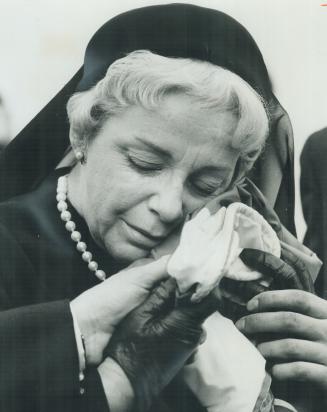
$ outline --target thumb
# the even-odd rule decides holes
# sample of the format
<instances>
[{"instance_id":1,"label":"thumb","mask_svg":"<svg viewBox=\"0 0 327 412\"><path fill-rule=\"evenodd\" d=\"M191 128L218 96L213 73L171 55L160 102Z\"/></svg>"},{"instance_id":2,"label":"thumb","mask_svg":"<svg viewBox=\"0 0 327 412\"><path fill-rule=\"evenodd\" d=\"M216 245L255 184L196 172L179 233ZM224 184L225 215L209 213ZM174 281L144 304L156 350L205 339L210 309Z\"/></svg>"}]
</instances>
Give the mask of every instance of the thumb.
<instances>
[{"instance_id":1,"label":"thumb","mask_svg":"<svg viewBox=\"0 0 327 412\"><path fill-rule=\"evenodd\" d=\"M162 318L173 309L175 305L176 295L177 286L176 281L173 277L169 277L169 278L162 282L155 288L153 290L145 302L142 306L142 310L147 313L151 313L155 317L158 313Z\"/></svg>"},{"instance_id":2,"label":"thumb","mask_svg":"<svg viewBox=\"0 0 327 412\"><path fill-rule=\"evenodd\" d=\"M184 307L193 319L201 323L207 319L211 314L218 310L221 302L221 295L218 287L216 287L209 295L204 298L199 302L192 302L194 303L189 302L188 304L180 300L180 307Z\"/></svg>"}]
</instances>

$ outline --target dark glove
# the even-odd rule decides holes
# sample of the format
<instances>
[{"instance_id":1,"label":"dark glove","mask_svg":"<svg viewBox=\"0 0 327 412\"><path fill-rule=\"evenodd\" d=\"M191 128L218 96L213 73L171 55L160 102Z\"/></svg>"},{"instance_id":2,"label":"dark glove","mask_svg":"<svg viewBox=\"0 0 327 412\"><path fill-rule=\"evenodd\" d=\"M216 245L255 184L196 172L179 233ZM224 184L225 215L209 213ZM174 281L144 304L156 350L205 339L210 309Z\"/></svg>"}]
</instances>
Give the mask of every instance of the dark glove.
<instances>
[{"instance_id":1,"label":"dark glove","mask_svg":"<svg viewBox=\"0 0 327 412\"><path fill-rule=\"evenodd\" d=\"M241 254L240 257L247 266L261 273L272 280L269 286L260 283L260 281L237 281L226 278L223 278L220 284L222 299L220 310L223 315L235 321L247 314L246 306L247 302L259 293L269 290L298 289L313 292L313 283L310 275L304 263L295 255L286 249L282 249L281 258L268 253L253 249L244 249Z\"/></svg>"},{"instance_id":2,"label":"dark glove","mask_svg":"<svg viewBox=\"0 0 327 412\"><path fill-rule=\"evenodd\" d=\"M134 391L138 411L146 411L154 400L180 370L199 344L203 333L202 324L207 317L217 309L219 298L213 293L199 303L193 304L187 299L176 299L176 292L177 288L175 279L169 278L157 287L143 304L130 313L121 323L113 335L106 350L105 356L113 358L121 367L130 381Z\"/></svg>"},{"instance_id":3,"label":"dark glove","mask_svg":"<svg viewBox=\"0 0 327 412\"><path fill-rule=\"evenodd\" d=\"M268 289L270 290L297 289L312 292L313 290L313 283L310 275L304 263L296 256L291 252L283 248L281 254L281 258L278 258L268 253L267 253L252 249L244 249L240 256L244 263L251 268L262 273L264 275L270 277L272 281Z\"/></svg>"}]
</instances>

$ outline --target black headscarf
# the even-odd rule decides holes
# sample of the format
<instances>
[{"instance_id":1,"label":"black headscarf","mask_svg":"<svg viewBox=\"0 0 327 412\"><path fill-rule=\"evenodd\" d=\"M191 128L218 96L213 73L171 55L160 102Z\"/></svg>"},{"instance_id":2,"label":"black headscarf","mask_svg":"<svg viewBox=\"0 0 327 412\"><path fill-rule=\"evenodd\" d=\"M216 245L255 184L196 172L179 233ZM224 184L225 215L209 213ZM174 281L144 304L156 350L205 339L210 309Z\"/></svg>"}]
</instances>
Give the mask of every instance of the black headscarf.
<instances>
[{"instance_id":1,"label":"black headscarf","mask_svg":"<svg viewBox=\"0 0 327 412\"><path fill-rule=\"evenodd\" d=\"M57 165L69 145L69 125L66 112L66 104L69 97L76 91L83 91L96 84L105 74L110 64L134 50L145 49L167 57L183 57L207 61L225 68L237 74L250 84L265 100L270 113L270 133L265 150L256 163L250 175L274 207L284 225L294 233L293 137L288 116L278 102L272 91L271 84L263 58L254 40L244 27L232 18L219 11L187 4L171 4L140 8L119 15L105 23L93 36L86 49L84 65L64 87L32 121L23 129L2 154L0 161L0 200L28 191Z\"/></svg>"}]
</instances>

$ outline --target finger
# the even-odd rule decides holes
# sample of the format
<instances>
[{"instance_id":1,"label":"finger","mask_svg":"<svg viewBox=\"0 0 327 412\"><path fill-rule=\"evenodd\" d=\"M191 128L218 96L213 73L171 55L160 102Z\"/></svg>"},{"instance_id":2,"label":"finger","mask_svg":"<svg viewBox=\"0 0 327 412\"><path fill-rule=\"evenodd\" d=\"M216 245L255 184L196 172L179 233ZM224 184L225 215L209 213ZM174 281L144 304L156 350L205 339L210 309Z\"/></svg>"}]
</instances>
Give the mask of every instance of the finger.
<instances>
[{"instance_id":1,"label":"finger","mask_svg":"<svg viewBox=\"0 0 327 412\"><path fill-rule=\"evenodd\" d=\"M188 305L188 310L192 315L193 319L197 319L201 322L203 321L219 308L221 301L220 293L215 290L199 302L196 302Z\"/></svg>"},{"instance_id":2,"label":"finger","mask_svg":"<svg viewBox=\"0 0 327 412\"><path fill-rule=\"evenodd\" d=\"M317 363L324 365L327 365L327 346L319 342L315 342L297 339L282 339L273 341L261 343L256 347L261 353L265 359L269 360L292 361L301 361Z\"/></svg>"},{"instance_id":3,"label":"finger","mask_svg":"<svg viewBox=\"0 0 327 412\"><path fill-rule=\"evenodd\" d=\"M271 370L272 376L277 379L282 381L287 380L293 380L303 382L310 382L315 383L325 388L327 387L327 367L322 365L306 362L292 362L290 363L278 364L273 366Z\"/></svg>"},{"instance_id":4,"label":"finger","mask_svg":"<svg viewBox=\"0 0 327 412\"><path fill-rule=\"evenodd\" d=\"M282 260L272 254L253 249L244 249L240 256L244 263L250 267L273 279L275 284L277 288L284 289L290 288L299 289L303 289L303 287L297 276L296 271L288 264Z\"/></svg>"},{"instance_id":5,"label":"finger","mask_svg":"<svg viewBox=\"0 0 327 412\"><path fill-rule=\"evenodd\" d=\"M238 281L224 277L223 277L219 285L222 290L230 293L230 294L238 296L242 302L248 302L252 298L262 292L266 290L266 287L262 285L257 281Z\"/></svg>"},{"instance_id":6,"label":"finger","mask_svg":"<svg viewBox=\"0 0 327 412\"><path fill-rule=\"evenodd\" d=\"M281 290L277 291L269 291L261 293L248 302L247 308L250 312L277 311L291 311L304 314L319 319L323 319L327 318L327 301L324 300L309 292L294 290Z\"/></svg>"},{"instance_id":7,"label":"finger","mask_svg":"<svg viewBox=\"0 0 327 412\"><path fill-rule=\"evenodd\" d=\"M265 312L263 313L252 314L244 317L237 322L236 325L239 330L245 334L277 333L292 337L298 337L306 339L319 340L326 340L325 324L326 325L324 320L316 319L300 314L292 312Z\"/></svg>"},{"instance_id":8,"label":"finger","mask_svg":"<svg viewBox=\"0 0 327 412\"><path fill-rule=\"evenodd\" d=\"M143 266L139 266L128 269L120 273L127 276L141 287L145 289L150 290L159 282L169 277L166 269L170 256L171 255L166 255L155 261L150 262Z\"/></svg>"},{"instance_id":9,"label":"finger","mask_svg":"<svg viewBox=\"0 0 327 412\"><path fill-rule=\"evenodd\" d=\"M282 248L282 256L283 260L293 267L294 267L301 282L304 290L314 293L314 288L312 279L310 274L306 266L302 260L300 258L284 248Z\"/></svg>"}]
</instances>

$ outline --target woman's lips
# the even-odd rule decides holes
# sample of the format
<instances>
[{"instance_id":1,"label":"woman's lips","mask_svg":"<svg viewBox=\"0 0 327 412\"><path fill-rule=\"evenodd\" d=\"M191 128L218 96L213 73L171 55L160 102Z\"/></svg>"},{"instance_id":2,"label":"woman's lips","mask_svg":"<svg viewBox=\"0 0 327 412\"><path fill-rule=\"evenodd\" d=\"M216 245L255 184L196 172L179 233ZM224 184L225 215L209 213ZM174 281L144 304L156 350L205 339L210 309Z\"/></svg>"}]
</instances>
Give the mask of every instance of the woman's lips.
<instances>
[{"instance_id":1,"label":"woman's lips","mask_svg":"<svg viewBox=\"0 0 327 412\"><path fill-rule=\"evenodd\" d=\"M152 248L153 247L157 245L161 242L166 238L166 235L154 235L143 229L133 225L129 223L124 220L122 220L123 223L130 241L138 246L143 246Z\"/></svg>"}]
</instances>

